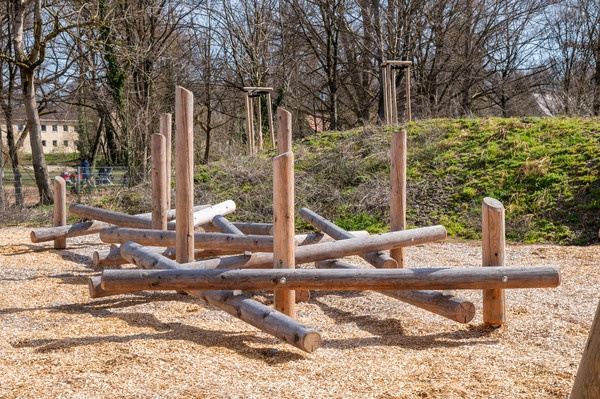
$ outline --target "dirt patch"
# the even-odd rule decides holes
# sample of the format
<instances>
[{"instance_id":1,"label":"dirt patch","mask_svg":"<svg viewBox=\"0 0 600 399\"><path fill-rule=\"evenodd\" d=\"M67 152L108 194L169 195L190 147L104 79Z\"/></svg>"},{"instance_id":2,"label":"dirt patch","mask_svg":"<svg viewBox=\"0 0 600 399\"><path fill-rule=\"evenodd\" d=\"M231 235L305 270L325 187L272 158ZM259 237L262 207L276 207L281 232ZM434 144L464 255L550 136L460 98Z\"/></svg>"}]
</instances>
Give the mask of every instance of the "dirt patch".
<instances>
[{"instance_id":1,"label":"dirt patch","mask_svg":"<svg viewBox=\"0 0 600 399\"><path fill-rule=\"evenodd\" d=\"M474 302L478 312L471 324L458 324L373 292L313 292L311 301L297 305L298 320L320 331L324 341L317 351L308 355L246 324L195 299L172 292L150 292L97 299L88 297L87 278L100 272L91 266L92 251L109 247L94 236L69 240L69 250L55 251L50 244L30 244L28 229L6 228L0 236L0 398L66 397L71 398L320 398L564 398L570 392L600 294L600 247L508 246L507 265L558 265L564 280L557 289L512 290L507 292L508 325L493 331L481 325L481 292L463 291L455 293ZM479 243L441 243L407 249L408 267L449 266L477 266L482 262ZM268 302L271 296L263 292L256 297Z\"/></svg>"}]
</instances>

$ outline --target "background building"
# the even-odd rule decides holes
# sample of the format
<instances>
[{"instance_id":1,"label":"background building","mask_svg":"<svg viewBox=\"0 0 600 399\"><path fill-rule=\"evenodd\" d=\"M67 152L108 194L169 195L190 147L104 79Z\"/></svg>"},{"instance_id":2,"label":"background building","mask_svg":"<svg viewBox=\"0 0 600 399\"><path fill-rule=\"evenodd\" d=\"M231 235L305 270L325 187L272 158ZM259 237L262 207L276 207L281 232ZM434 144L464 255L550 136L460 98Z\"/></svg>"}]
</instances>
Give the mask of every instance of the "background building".
<instances>
[{"instance_id":1,"label":"background building","mask_svg":"<svg viewBox=\"0 0 600 399\"><path fill-rule=\"evenodd\" d=\"M57 112L44 115L40 117L42 136L42 144L44 154L57 153L73 153L77 152L77 141L79 138L76 128L78 123L77 118L72 113L68 112ZM24 115L20 115L17 110L17 115L13 118L15 137L15 141L19 141L25 130L26 123ZM5 148L7 147L7 141L6 137L7 131L6 122L4 118L0 118L0 128L2 136L2 143ZM19 151L25 154L31 154L31 147L29 137L26 137L23 141L22 145Z\"/></svg>"}]
</instances>

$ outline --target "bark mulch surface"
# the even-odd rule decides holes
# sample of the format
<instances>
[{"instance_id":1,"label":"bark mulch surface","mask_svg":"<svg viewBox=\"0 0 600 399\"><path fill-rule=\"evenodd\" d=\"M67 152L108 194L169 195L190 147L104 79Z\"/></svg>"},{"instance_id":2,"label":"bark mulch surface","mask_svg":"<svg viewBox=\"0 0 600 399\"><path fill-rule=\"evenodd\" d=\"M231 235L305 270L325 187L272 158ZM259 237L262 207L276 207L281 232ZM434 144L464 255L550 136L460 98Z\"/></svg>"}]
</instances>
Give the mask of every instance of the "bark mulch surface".
<instances>
[{"instance_id":1,"label":"bark mulch surface","mask_svg":"<svg viewBox=\"0 0 600 399\"><path fill-rule=\"evenodd\" d=\"M94 235L69 240L67 250L54 250L52 243L31 244L28 229L4 228L0 240L0 398L446 398L568 398L600 296L600 246L564 247L541 245L508 245L506 265L555 265L561 268L562 284L557 288L507 291L507 325L495 330L484 327L481 316L481 291L458 291L454 293L473 302L478 312L469 324L459 324L374 292L313 292L309 302L297 304L297 319L321 332L323 343L314 353L305 353L191 297L171 292L146 292L90 300L86 280L100 271L91 266L92 251L109 248ZM441 243L410 248L406 250L408 267L479 266L482 260L479 242L465 243ZM272 299L267 292L257 293L255 298L268 303Z\"/></svg>"}]
</instances>

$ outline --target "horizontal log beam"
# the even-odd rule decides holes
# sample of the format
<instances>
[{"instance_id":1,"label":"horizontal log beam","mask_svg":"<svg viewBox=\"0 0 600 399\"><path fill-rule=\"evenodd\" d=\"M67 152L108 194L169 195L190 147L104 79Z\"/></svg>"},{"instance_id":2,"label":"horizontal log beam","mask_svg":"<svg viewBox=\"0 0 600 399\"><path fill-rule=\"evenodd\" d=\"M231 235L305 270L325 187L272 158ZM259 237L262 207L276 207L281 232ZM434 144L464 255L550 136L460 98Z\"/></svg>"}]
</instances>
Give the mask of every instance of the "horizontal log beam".
<instances>
[{"instance_id":1,"label":"horizontal log beam","mask_svg":"<svg viewBox=\"0 0 600 399\"><path fill-rule=\"evenodd\" d=\"M273 238L269 236L262 236L252 235L240 236L235 234L213 233L200 232L194 234L194 247L197 249L213 249L246 251L257 251L259 252L272 251L273 247ZM109 228L100 232L100 238L103 242L110 243L124 243L129 241L133 241L143 245L154 246L161 246L174 247L176 244L176 233L172 231L126 228Z\"/></svg>"},{"instance_id":2,"label":"horizontal log beam","mask_svg":"<svg viewBox=\"0 0 600 399\"><path fill-rule=\"evenodd\" d=\"M102 275L102 288L109 291L134 290L209 290L220 289L265 290L283 289L298 290L302 289L315 290L416 290L487 289L500 288L504 289L557 287L560 283L560 274L558 268L550 266L534 266L530 267L501 267L487 268L473 267L451 268L395 269L293 269L228 270L197 270L191 269L169 270L103 270Z\"/></svg>"},{"instance_id":3,"label":"horizontal log beam","mask_svg":"<svg viewBox=\"0 0 600 399\"><path fill-rule=\"evenodd\" d=\"M189 294L202 300L216 308L220 309L277 338L302 350L310 353L317 349L322 342L320 334L315 330L261 303L243 295L235 295L233 290L220 291L210 290L206 291L196 290L186 290ZM159 259L161 268L170 269L176 271L185 267L176 262L165 258L158 254L152 252L138 244L128 243L124 245L128 251L124 251L130 262L142 267L155 268ZM139 263L135 259L146 259L145 263ZM111 292L124 293L119 291L112 290ZM99 295L104 295L99 290ZM111 290L104 290L110 293Z\"/></svg>"},{"instance_id":4,"label":"horizontal log beam","mask_svg":"<svg viewBox=\"0 0 600 399\"><path fill-rule=\"evenodd\" d=\"M70 205L69 209L70 213L83 217L112 224L112 225L135 228L146 229L152 228L152 222L151 218L137 216L98 208L75 203ZM175 229L175 223L171 222L167 225L170 230Z\"/></svg>"},{"instance_id":5,"label":"horizontal log beam","mask_svg":"<svg viewBox=\"0 0 600 399\"><path fill-rule=\"evenodd\" d=\"M94 234L99 232L104 229L115 226L113 224L97 221L89 221L75 224L40 229L31 231L30 236L31 242L36 243L55 240L57 238L69 238Z\"/></svg>"},{"instance_id":6,"label":"horizontal log beam","mask_svg":"<svg viewBox=\"0 0 600 399\"><path fill-rule=\"evenodd\" d=\"M337 240L342 240L355 237L353 234L345 230L328 220L307 208L302 208L299 213L302 218L315 227ZM398 263L393 258L380 251L359 254L359 256L377 268L398 268Z\"/></svg>"},{"instance_id":7,"label":"horizontal log beam","mask_svg":"<svg viewBox=\"0 0 600 399\"><path fill-rule=\"evenodd\" d=\"M225 215L233 212L236 210L236 206L235 202L231 200L228 200L214 205L199 212L194 212L193 218L193 222L194 228L200 227L204 225L209 224L212 220L214 216L219 215Z\"/></svg>"},{"instance_id":8,"label":"horizontal log beam","mask_svg":"<svg viewBox=\"0 0 600 399\"><path fill-rule=\"evenodd\" d=\"M30 238L33 243L36 243L55 240L57 238L71 238L99 233L103 229L116 226L115 224L99 221L96 220L55 227L45 228L31 231ZM176 210L172 209L167 212L167 220L170 221L175 219L176 215ZM143 214L132 215L134 216L147 219L151 219L151 213L141 213ZM193 207L195 212L200 211L206 208L210 207L210 205L201 205Z\"/></svg>"},{"instance_id":9,"label":"horizontal log beam","mask_svg":"<svg viewBox=\"0 0 600 399\"><path fill-rule=\"evenodd\" d=\"M347 256L376 251L417 245L446 240L446 229L442 226L432 226L363 237L356 237L338 241L320 243L312 245L301 246L296 249L295 258L296 265L334 258L341 258ZM194 262L190 263L194 268L213 269L252 268L258 268L271 267L273 263L273 256L269 253L254 253L250 255L241 255Z\"/></svg>"},{"instance_id":10,"label":"horizontal log beam","mask_svg":"<svg viewBox=\"0 0 600 399\"><path fill-rule=\"evenodd\" d=\"M260 223L238 222L233 222L234 226L235 226L245 234L254 235L273 235L273 223Z\"/></svg>"},{"instance_id":11,"label":"horizontal log beam","mask_svg":"<svg viewBox=\"0 0 600 399\"><path fill-rule=\"evenodd\" d=\"M99 250L94 252L92 258L92 264L97 267L101 267L126 264L129 263L122 257L119 248L105 250ZM322 233L312 233L308 234L299 234L295 236L297 245L301 246L334 241L331 237ZM226 250L212 250L203 249L195 251L195 259L229 255L238 254L242 251ZM175 251L171 248L165 249L155 249L164 256L170 259L175 259ZM365 231L353 231L352 234L356 236L367 236L370 234Z\"/></svg>"},{"instance_id":12,"label":"horizontal log beam","mask_svg":"<svg viewBox=\"0 0 600 399\"><path fill-rule=\"evenodd\" d=\"M474 303L452 295L446 295L439 291L425 290L379 290L378 292L382 294L409 304L431 312L456 322L463 323L468 323L474 318L475 312L475 308ZM327 260L315 262L315 267L320 268L353 269L357 269L357 267L342 261L336 260Z\"/></svg>"}]
</instances>

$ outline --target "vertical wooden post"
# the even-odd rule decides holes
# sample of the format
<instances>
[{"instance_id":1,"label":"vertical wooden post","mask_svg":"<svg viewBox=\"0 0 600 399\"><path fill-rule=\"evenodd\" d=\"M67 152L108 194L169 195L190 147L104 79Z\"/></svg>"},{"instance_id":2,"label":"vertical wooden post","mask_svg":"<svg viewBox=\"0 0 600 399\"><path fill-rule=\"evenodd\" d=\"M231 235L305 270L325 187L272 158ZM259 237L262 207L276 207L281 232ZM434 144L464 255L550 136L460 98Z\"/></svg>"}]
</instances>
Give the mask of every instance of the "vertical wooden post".
<instances>
[{"instance_id":1,"label":"vertical wooden post","mask_svg":"<svg viewBox=\"0 0 600 399\"><path fill-rule=\"evenodd\" d=\"M392 123L390 124L397 125L398 123L397 98L396 80L397 76L397 70L398 69L394 68L389 70L391 75L390 79L391 97L391 111L390 109Z\"/></svg>"},{"instance_id":2,"label":"vertical wooden post","mask_svg":"<svg viewBox=\"0 0 600 399\"><path fill-rule=\"evenodd\" d=\"M406 131L404 129L399 132L393 133L391 141L391 169L390 210L390 219L391 231L398 231L406 229L406 168L407 164ZM396 261L399 268L404 268L404 248L398 248L390 250L390 256Z\"/></svg>"},{"instance_id":3,"label":"vertical wooden post","mask_svg":"<svg viewBox=\"0 0 600 399\"><path fill-rule=\"evenodd\" d=\"M277 108L278 127L277 134L278 156L274 158L273 206L274 214L273 236L274 240L274 268L295 268L294 208L294 162L292 150L292 118L290 112L282 108ZM274 292L274 305L275 309L291 317L295 317L295 291L281 290Z\"/></svg>"},{"instance_id":4,"label":"vertical wooden post","mask_svg":"<svg viewBox=\"0 0 600 399\"><path fill-rule=\"evenodd\" d=\"M258 151L262 153L263 147L263 136L262 123L262 119L261 100L260 95L259 95L255 98L257 98L257 115L258 137Z\"/></svg>"},{"instance_id":5,"label":"vertical wooden post","mask_svg":"<svg viewBox=\"0 0 600 399\"><path fill-rule=\"evenodd\" d=\"M272 148L275 148L275 136L273 123L272 106L271 95L269 91L266 95L267 108L268 120L271 145Z\"/></svg>"},{"instance_id":6,"label":"vertical wooden post","mask_svg":"<svg viewBox=\"0 0 600 399\"><path fill-rule=\"evenodd\" d=\"M176 125L176 206L177 212L176 235L176 261L181 264L194 261L194 231L193 208L193 93L179 86L176 89L176 113L175 117Z\"/></svg>"},{"instance_id":7,"label":"vertical wooden post","mask_svg":"<svg viewBox=\"0 0 600 399\"><path fill-rule=\"evenodd\" d=\"M483 199L482 212L482 266L505 266L505 227L504 223L505 215L505 211L503 205L498 200L488 197ZM493 327L498 327L506 322L505 306L505 293L503 289L491 289L489 290L483 290L483 322Z\"/></svg>"},{"instance_id":8,"label":"vertical wooden post","mask_svg":"<svg viewBox=\"0 0 600 399\"><path fill-rule=\"evenodd\" d=\"M161 134L153 134L151 151L152 161L152 229L166 230L167 228L167 184L167 175L166 138Z\"/></svg>"},{"instance_id":9,"label":"vertical wooden post","mask_svg":"<svg viewBox=\"0 0 600 399\"><path fill-rule=\"evenodd\" d=\"M406 105L406 122L411 122L411 106L410 85L410 73L411 69L408 65L405 70L405 77Z\"/></svg>"},{"instance_id":10,"label":"vertical wooden post","mask_svg":"<svg viewBox=\"0 0 600 399\"><path fill-rule=\"evenodd\" d=\"M283 154L292 151L292 118L290 112L282 108L278 108L277 111L278 125L277 136L278 154Z\"/></svg>"},{"instance_id":11,"label":"vertical wooden post","mask_svg":"<svg viewBox=\"0 0 600 399\"><path fill-rule=\"evenodd\" d=\"M247 92L245 93L246 109L247 134L248 155L253 155L254 151L254 145L253 121L252 104L252 100L249 93Z\"/></svg>"},{"instance_id":12,"label":"vertical wooden post","mask_svg":"<svg viewBox=\"0 0 600 399\"><path fill-rule=\"evenodd\" d=\"M294 225L294 160L292 152L287 152L274 158L273 207L274 211L273 240L274 238L273 257L274 268L285 269L291 269L295 268L295 248ZM274 293L274 308L290 317L295 317L295 291L291 290L276 290Z\"/></svg>"},{"instance_id":13,"label":"vertical wooden post","mask_svg":"<svg viewBox=\"0 0 600 399\"><path fill-rule=\"evenodd\" d=\"M54 179L54 203L53 222L53 226L65 226L67 217L66 212L66 184L65 179L57 175ZM54 249L66 249L66 237L62 237L54 239Z\"/></svg>"},{"instance_id":14,"label":"vertical wooden post","mask_svg":"<svg viewBox=\"0 0 600 399\"><path fill-rule=\"evenodd\" d=\"M165 151L166 153L166 167L167 179L166 183L167 197L167 209L171 209L171 197L172 155L171 157L172 150L171 146L172 136L172 115L169 113L165 113L160 116L160 128L159 133L165 137L166 145Z\"/></svg>"},{"instance_id":15,"label":"vertical wooden post","mask_svg":"<svg viewBox=\"0 0 600 399\"><path fill-rule=\"evenodd\" d=\"M586 345L579 366L575 381L571 392L570 399L587 399L600 398L600 302L599 302Z\"/></svg>"},{"instance_id":16,"label":"vertical wooden post","mask_svg":"<svg viewBox=\"0 0 600 399\"><path fill-rule=\"evenodd\" d=\"M384 119L383 124L386 125L390 123L388 112L389 106L388 102L389 102L387 95L387 88L388 84L387 77L387 66L382 64L381 69L381 90L383 93L383 115Z\"/></svg>"}]
</instances>

